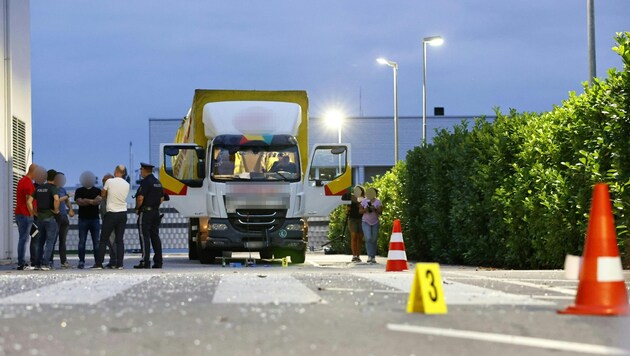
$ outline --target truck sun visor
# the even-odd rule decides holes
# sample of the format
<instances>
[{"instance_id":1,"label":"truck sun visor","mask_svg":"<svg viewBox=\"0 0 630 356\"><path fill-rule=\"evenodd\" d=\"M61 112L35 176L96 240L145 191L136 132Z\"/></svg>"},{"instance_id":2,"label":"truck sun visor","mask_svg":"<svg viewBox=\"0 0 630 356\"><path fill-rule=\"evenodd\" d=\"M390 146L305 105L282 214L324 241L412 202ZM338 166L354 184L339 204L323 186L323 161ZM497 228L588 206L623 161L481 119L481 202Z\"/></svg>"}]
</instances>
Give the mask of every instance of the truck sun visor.
<instances>
[{"instance_id":1,"label":"truck sun visor","mask_svg":"<svg viewBox=\"0 0 630 356\"><path fill-rule=\"evenodd\" d=\"M239 135L297 135L298 128L301 122L301 106L295 103L263 101L226 101L224 102L213 102L204 105L203 114L203 119L206 137L214 137L220 134Z\"/></svg>"}]
</instances>

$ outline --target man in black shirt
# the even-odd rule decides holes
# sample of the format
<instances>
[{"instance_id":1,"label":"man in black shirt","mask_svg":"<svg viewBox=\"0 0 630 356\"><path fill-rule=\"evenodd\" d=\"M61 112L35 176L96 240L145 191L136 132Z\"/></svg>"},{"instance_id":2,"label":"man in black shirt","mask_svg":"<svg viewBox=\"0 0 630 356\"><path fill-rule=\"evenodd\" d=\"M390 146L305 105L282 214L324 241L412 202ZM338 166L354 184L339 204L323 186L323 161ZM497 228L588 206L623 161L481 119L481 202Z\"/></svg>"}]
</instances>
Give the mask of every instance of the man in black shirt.
<instances>
[{"instance_id":1,"label":"man in black shirt","mask_svg":"<svg viewBox=\"0 0 630 356\"><path fill-rule=\"evenodd\" d=\"M159 235L160 214L159 209L160 205L164 199L164 191L160 182L152 173L154 166L146 163L141 163L141 171L142 181L136 195L136 212L139 214L138 223L142 253L142 261L133 268L151 268L150 259L150 250L152 244L154 252L154 263L153 268L162 268L163 263L161 242Z\"/></svg>"},{"instance_id":2,"label":"man in black shirt","mask_svg":"<svg viewBox=\"0 0 630 356\"><path fill-rule=\"evenodd\" d=\"M101 189L95 187L96 177L91 171L81 173L80 180L82 187L77 189L75 193L75 200L79 207L79 217L78 221L79 239L79 243L78 247L79 253L79 260L78 268L83 269L85 265L86 242L88 230L92 238L94 258L96 259L99 243L100 229L99 206L101 199Z\"/></svg>"},{"instance_id":3,"label":"man in black shirt","mask_svg":"<svg viewBox=\"0 0 630 356\"><path fill-rule=\"evenodd\" d=\"M54 169L47 172L47 182L38 186L33 194L34 199L37 201L37 214L40 234L39 241L39 249L36 261L36 265L43 270L51 270L50 262L54 247L58 231L58 226L55 217L59 212L59 200L58 189L54 184L54 180L57 173Z\"/></svg>"}]
</instances>

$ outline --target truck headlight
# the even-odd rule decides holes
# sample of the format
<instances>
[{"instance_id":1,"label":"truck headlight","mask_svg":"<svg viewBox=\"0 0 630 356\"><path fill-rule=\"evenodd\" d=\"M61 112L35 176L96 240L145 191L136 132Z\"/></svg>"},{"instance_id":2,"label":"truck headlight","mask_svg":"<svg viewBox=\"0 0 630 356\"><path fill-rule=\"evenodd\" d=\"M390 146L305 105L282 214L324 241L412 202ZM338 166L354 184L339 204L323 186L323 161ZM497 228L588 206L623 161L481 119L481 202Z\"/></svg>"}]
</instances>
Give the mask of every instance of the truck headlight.
<instances>
[{"instance_id":1,"label":"truck headlight","mask_svg":"<svg viewBox=\"0 0 630 356\"><path fill-rule=\"evenodd\" d=\"M223 231L228 229L228 227L226 224L220 223L212 223L214 224L210 224L210 226L211 230L218 231Z\"/></svg>"},{"instance_id":2,"label":"truck headlight","mask_svg":"<svg viewBox=\"0 0 630 356\"><path fill-rule=\"evenodd\" d=\"M303 225L301 224L289 224L286 226L286 230L291 231L302 231L303 229Z\"/></svg>"}]
</instances>

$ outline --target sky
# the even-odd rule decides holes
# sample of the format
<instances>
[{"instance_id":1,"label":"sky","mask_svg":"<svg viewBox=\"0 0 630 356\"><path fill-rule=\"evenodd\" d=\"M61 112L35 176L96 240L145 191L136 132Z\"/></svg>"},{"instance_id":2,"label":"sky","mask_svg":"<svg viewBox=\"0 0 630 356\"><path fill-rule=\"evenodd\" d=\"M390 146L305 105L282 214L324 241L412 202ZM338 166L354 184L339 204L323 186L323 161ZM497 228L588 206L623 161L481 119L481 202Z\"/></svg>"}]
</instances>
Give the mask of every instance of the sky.
<instances>
[{"instance_id":1,"label":"sky","mask_svg":"<svg viewBox=\"0 0 630 356\"><path fill-rule=\"evenodd\" d=\"M349 0L296 1L292 0L132 0L31 0L31 34L33 141L34 163L66 172L69 185L77 184L80 173L88 169L101 177L118 163L128 164L131 141L135 163L149 160L148 118L181 118L187 113L195 89L308 90L311 116L319 116L336 107L348 116L393 116L392 69L376 63L376 58L385 57L399 64L399 116L419 116L422 112L422 37L441 35L445 42L441 47L427 47L427 113L435 106L444 106L446 115L491 115L495 107L539 112L549 110L567 98L570 91L580 92L588 76L586 22L586 0L399 0L395 1ZM605 0L596 2L597 75L603 78L609 68L623 68L620 58L612 52L615 32L630 31L630 0Z\"/></svg>"}]
</instances>

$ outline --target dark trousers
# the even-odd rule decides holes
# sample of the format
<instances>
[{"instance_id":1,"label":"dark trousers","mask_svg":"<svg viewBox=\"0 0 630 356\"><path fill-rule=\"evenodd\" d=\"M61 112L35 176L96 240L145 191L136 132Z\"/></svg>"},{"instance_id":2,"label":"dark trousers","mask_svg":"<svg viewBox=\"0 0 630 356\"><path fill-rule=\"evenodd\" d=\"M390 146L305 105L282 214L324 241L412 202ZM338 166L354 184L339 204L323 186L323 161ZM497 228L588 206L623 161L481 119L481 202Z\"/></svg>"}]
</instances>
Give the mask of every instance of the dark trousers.
<instances>
[{"instance_id":1,"label":"dark trousers","mask_svg":"<svg viewBox=\"0 0 630 356\"><path fill-rule=\"evenodd\" d=\"M57 239L59 244L58 247L61 265L67 262L66 251L66 242L67 234L69 230L69 219L67 215L63 214L58 214L56 217L56 221L58 225L58 237ZM53 261L54 257L54 250L51 259L51 266Z\"/></svg>"},{"instance_id":2,"label":"dark trousers","mask_svg":"<svg viewBox=\"0 0 630 356\"><path fill-rule=\"evenodd\" d=\"M39 252L39 235L40 237L39 228L39 222L35 217L31 226L30 232L31 238L29 246L31 266L35 266L39 264L38 260Z\"/></svg>"},{"instance_id":3,"label":"dark trousers","mask_svg":"<svg viewBox=\"0 0 630 356\"><path fill-rule=\"evenodd\" d=\"M162 247L159 235L160 214L158 208L146 211L141 211L138 220L138 225L140 237L140 241L142 250L142 260L145 266L150 266L150 256L151 246L153 247L154 255L153 263L160 266L163 264Z\"/></svg>"},{"instance_id":4,"label":"dark trousers","mask_svg":"<svg viewBox=\"0 0 630 356\"><path fill-rule=\"evenodd\" d=\"M124 233L127 221L127 211L122 212L107 212L104 216L101 229L100 241L96 261L96 265L102 265L104 260L105 253L108 246L116 249L116 267L122 267L124 259ZM115 236L113 243L111 242L110 237L113 233Z\"/></svg>"}]
</instances>

